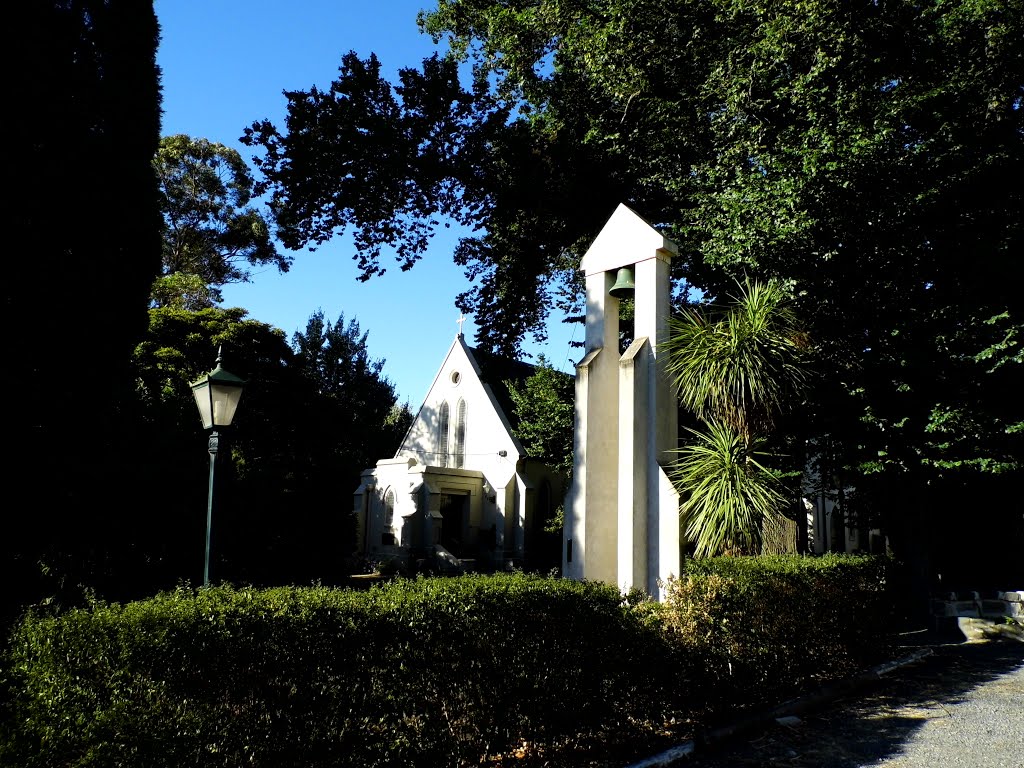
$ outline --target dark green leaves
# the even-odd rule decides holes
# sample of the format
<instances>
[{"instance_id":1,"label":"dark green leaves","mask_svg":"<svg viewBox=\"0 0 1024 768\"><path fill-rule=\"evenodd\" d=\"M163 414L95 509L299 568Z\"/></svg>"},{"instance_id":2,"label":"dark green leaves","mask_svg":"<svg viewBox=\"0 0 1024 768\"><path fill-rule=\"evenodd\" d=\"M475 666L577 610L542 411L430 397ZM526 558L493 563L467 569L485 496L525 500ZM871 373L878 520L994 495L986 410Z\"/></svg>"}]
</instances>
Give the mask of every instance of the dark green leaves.
<instances>
[{"instance_id":1,"label":"dark green leaves","mask_svg":"<svg viewBox=\"0 0 1024 768\"><path fill-rule=\"evenodd\" d=\"M161 277L154 286L152 299L157 306L174 306L187 309L202 309L220 302L220 285L248 281L251 273L247 267L274 264L282 273L288 270L292 259L279 253L272 242L270 227L264 214L250 205L253 192L253 179L244 161L236 151L217 143L182 135L163 137L153 163L160 185L163 220ZM201 281L207 290L197 288Z\"/></svg>"},{"instance_id":2,"label":"dark green leaves","mask_svg":"<svg viewBox=\"0 0 1024 768\"><path fill-rule=\"evenodd\" d=\"M524 381L521 389L512 382L507 382L509 393L515 405L517 423L514 430L517 438L522 442L530 457L539 459L562 472L567 477L571 475L573 462L574 389L572 378L552 368L542 355L538 361L534 375Z\"/></svg>"},{"instance_id":3,"label":"dark green leaves","mask_svg":"<svg viewBox=\"0 0 1024 768\"><path fill-rule=\"evenodd\" d=\"M459 85L454 64L437 58L424 60L423 71L403 70L397 88L381 75L381 65L374 55L364 60L351 51L343 56L338 75L327 90L287 91L288 104L285 134L265 120L246 129L242 141L265 152L253 160L265 178L256 189L271 192L271 202L285 246L296 249L311 243L320 244L349 227L354 233L357 249L356 258L364 279L385 271L378 261L383 247L394 248L402 269L409 269L424 252L437 215L456 215L459 206L453 194L450 163L455 153L469 96Z\"/></svg>"},{"instance_id":4,"label":"dark green leaves","mask_svg":"<svg viewBox=\"0 0 1024 768\"><path fill-rule=\"evenodd\" d=\"M684 696L685 686L674 684L666 641L624 606L615 587L511 574L397 582L365 592L316 588L176 590L136 603L100 605L54 617L31 615L17 628L1 681L12 694L10 729L4 720L0 760L34 768L57 765L185 766L270 765L291 768L344 765L383 766L480 765L527 742L547 755L570 738L594 739L663 726L662 715Z\"/></svg>"},{"instance_id":5,"label":"dark green leaves","mask_svg":"<svg viewBox=\"0 0 1024 768\"><path fill-rule=\"evenodd\" d=\"M800 390L807 373L800 365L808 350L808 338L796 319L789 290L777 281L759 282L747 280L727 304L708 313L697 307L685 308L680 317L670 319L670 336L664 347L669 360L666 367L684 406L704 421L719 420L741 435L747 436L770 428L777 414L783 410Z\"/></svg>"},{"instance_id":6,"label":"dark green leaves","mask_svg":"<svg viewBox=\"0 0 1024 768\"><path fill-rule=\"evenodd\" d=\"M666 365L684 407L705 424L701 430L691 430L669 474L680 491L684 533L699 558L723 553L759 553L768 527L778 525L786 503L777 472L763 465L765 439L777 418L792 405L804 386L808 338L797 320L788 288L777 281L762 282L746 280L729 304L706 311L697 307L686 308L681 317L670 320L670 336L664 346Z\"/></svg>"},{"instance_id":7,"label":"dark green leaves","mask_svg":"<svg viewBox=\"0 0 1024 768\"><path fill-rule=\"evenodd\" d=\"M703 431L690 430L690 438L678 452L678 456L670 474L673 481L685 494L681 506L685 539L694 545L694 555L699 558L724 553L760 553L765 528L774 523L787 501L781 490L777 474L762 464L761 460L768 456L763 449L763 441L758 439L748 443L724 424L710 422Z\"/></svg>"}]
</instances>

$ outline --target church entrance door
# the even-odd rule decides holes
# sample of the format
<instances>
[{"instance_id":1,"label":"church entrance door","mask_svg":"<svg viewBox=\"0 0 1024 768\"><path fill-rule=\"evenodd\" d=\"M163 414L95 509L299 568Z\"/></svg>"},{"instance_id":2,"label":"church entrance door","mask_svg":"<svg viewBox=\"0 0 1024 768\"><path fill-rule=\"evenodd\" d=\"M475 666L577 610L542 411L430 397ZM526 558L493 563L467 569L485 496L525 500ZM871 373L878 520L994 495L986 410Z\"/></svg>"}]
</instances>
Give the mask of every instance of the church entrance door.
<instances>
[{"instance_id":1,"label":"church entrance door","mask_svg":"<svg viewBox=\"0 0 1024 768\"><path fill-rule=\"evenodd\" d=\"M452 554L457 557L464 557L464 542L469 494L441 494L440 501L440 511L442 519L440 544Z\"/></svg>"}]
</instances>

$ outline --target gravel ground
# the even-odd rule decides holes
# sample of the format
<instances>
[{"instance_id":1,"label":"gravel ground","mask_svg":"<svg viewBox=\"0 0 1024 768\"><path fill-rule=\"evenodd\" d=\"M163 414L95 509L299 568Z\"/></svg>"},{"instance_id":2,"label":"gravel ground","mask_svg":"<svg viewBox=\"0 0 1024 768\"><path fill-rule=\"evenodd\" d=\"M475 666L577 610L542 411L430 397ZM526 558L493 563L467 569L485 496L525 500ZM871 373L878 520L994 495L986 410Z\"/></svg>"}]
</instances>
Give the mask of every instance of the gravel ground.
<instances>
[{"instance_id":1,"label":"gravel ground","mask_svg":"<svg viewBox=\"0 0 1024 768\"><path fill-rule=\"evenodd\" d=\"M753 767L822 768L1024 768L1024 644L1010 639L931 646L932 655L897 669L843 697L745 736L739 736L674 763L681 768L749 768Z\"/></svg>"}]
</instances>

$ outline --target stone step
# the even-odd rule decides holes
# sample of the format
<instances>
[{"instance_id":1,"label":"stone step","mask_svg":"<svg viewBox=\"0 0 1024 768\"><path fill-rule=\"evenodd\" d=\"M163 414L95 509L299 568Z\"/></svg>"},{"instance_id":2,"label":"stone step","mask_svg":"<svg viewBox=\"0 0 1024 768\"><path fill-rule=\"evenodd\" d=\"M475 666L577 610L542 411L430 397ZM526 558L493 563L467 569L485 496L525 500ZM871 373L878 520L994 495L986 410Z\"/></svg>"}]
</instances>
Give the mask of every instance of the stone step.
<instances>
[{"instance_id":1,"label":"stone step","mask_svg":"<svg viewBox=\"0 0 1024 768\"><path fill-rule=\"evenodd\" d=\"M1024 591L999 591L986 593L984 597L978 592L946 593L945 599L933 599L931 603L931 614L936 617L987 618L991 619L1010 618L1024 620Z\"/></svg>"}]
</instances>

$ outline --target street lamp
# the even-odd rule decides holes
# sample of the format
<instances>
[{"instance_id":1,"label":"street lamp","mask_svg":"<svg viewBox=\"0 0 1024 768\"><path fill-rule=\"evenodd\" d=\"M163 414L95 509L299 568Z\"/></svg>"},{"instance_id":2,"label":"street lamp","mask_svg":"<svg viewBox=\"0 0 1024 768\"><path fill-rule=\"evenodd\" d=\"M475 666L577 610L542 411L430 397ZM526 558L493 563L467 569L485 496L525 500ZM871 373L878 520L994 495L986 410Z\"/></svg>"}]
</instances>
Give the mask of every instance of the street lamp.
<instances>
[{"instance_id":1,"label":"street lamp","mask_svg":"<svg viewBox=\"0 0 1024 768\"><path fill-rule=\"evenodd\" d=\"M230 426L246 381L221 368L221 348L218 348L215 368L196 381L191 386L200 414L204 429L211 430L209 438L208 449L210 460L206 540L203 585L207 586L209 582L209 570L215 463L219 445L218 429Z\"/></svg>"}]
</instances>

